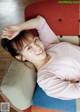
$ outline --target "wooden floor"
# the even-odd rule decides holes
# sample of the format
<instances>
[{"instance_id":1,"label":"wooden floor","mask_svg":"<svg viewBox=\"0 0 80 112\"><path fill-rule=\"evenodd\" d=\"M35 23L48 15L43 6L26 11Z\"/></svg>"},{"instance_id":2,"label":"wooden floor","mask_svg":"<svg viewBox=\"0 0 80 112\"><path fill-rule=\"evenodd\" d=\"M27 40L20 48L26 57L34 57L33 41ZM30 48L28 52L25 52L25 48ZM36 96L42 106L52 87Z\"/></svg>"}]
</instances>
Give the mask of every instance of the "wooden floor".
<instances>
[{"instance_id":1,"label":"wooden floor","mask_svg":"<svg viewBox=\"0 0 80 112\"><path fill-rule=\"evenodd\" d=\"M0 0L0 36L2 32L2 29L7 26L21 23L24 21L24 9L26 5L27 7L27 5L32 3L34 2L41 1L39 0ZM1 82L6 72L7 71L9 66L12 61L12 57L5 51L4 50L0 45L0 85L1 83ZM0 102L4 102L3 98L0 96ZM17 112L11 108L10 112ZM0 38L1 40L1 36Z\"/></svg>"}]
</instances>

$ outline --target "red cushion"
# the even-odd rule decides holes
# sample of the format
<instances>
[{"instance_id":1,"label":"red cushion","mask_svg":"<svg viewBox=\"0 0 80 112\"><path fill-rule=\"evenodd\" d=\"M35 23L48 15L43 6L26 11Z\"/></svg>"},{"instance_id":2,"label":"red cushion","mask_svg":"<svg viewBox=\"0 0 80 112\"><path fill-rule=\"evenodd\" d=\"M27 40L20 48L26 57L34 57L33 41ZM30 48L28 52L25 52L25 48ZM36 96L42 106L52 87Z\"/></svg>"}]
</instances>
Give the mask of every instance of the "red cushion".
<instances>
[{"instance_id":1,"label":"red cushion","mask_svg":"<svg viewBox=\"0 0 80 112\"><path fill-rule=\"evenodd\" d=\"M62 112L64 111L54 110L53 110L45 108L34 106L32 106L31 111L32 112Z\"/></svg>"},{"instance_id":2,"label":"red cushion","mask_svg":"<svg viewBox=\"0 0 80 112\"><path fill-rule=\"evenodd\" d=\"M22 111L25 112L31 112L31 105L30 107Z\"/></svg>"},{"instance_id":3,"label":"red cushion","mask_svg":"<svg viewBox=\"0 0 80 112\"><path fill-rule=\"evenodd\" d=\"M25 20L27 20L36 16L39 15L43 16L47 21L53 31L58 35L69 35L74 36L79 34L79 19L78 21L79 17L79 4L63 4L59 3L58 4L59 0L47 0L43 1L35 3L28 5L25 9Z\"/></svg>"}]
</instances>

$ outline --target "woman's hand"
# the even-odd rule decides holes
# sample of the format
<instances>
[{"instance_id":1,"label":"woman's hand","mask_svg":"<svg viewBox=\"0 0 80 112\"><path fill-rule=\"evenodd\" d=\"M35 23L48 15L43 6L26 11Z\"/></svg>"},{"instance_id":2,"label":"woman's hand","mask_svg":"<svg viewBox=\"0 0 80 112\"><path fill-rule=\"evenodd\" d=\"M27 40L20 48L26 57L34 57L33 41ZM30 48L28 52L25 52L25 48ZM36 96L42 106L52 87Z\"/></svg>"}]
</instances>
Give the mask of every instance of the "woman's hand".
<instances>
[{"instance_id":1,"label":"woman's hand","mask_svg":"<svg viewBox=\"0 0 80 112\"><path fill-rule=\"evenodd\" d=\"M1 35L2 38L6 38L10 40L16 37L20 32L21 31L19 26L11 26L4 28L4 30L2 32L2 37Z\"/></svg>"},{"instance_id":2,"label":"woman's hand","mask_svg":"<svg viewBox=\"0 0 80 112\"><path fill-rule=\"evenodd\" d=\"M32 29L37 28L38 24L39 26L40 21L39 17L38 17L31 19L17 26L15 25L16 26L11 26L4 29L2 34L2 38L6 38L10 40L14 38L23 30L28 30Z\"/></svg>"}]
</instances>

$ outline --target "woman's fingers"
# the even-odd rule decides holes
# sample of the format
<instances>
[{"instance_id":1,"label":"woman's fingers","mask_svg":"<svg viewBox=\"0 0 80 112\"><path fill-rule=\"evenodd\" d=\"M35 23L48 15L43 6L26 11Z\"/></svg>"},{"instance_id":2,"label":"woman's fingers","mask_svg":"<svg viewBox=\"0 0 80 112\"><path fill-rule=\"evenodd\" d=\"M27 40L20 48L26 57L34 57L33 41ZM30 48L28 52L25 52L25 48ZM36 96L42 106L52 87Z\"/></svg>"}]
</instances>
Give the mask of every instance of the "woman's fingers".
<instances>
[{"instance_id":1,"label":"woman's fingers","mask_svg":"<svg viewBox=\"0 0 80 112\"><path fill-rule=\"evenodd\" d=\"M17 36L19 33L20 32L14 32L13 34L11 33L6 32L8 33L3 33L1 37L4 38L6 38L10 40Z\"/></svg>"},{"instance_id":2,"label":"woman's fingers","mask_svg":"<svg viewBox=\"0 0 80 112\"><path fill-rule=\"evenodd\" d=\"M10 38L12 35L13 34L5 33L0 37L5 38Z\"/></svg>"},{"instance_id":3,"label":"woman's fingers","mask_svg":"<svg viewBox=\"0 0 80 112\"><path fill-rule=\"evenodd\" d=\"M3 32L2 36L3 35L12 35L12 33L7 32Z\"/></svg>"},{"instance_id":4,"label":"woman's fingers","mask_svg":"<svg viewBox=\"0 0 80 112\"><path fill-rule=\"evenodd\" d=\"M11 38L12 34L13 34L8 28L4 28L4 30L2 32L2 36L0 37L4 38L8 38L7 39Z\"/></svg>"},{"instance_id":5,"label":"woman's fingers","mask_svg":"<svg viewBox=\"0 0 80 112\"><path fill-rule=\"evenodd\" d=\"M4 28L5 31L9 31L9 28Z\"/></svg>"},{"instance_id":6,"label":"woman's fingers","mask_svg":"<svg viewBox=\"0 0 80 112\"><path fill-rule=\"evenodd\" d=\"M7 32L11 33L12 31L3 30L2 32L4 33Z\"/></svg>"},{"instance_id":7,"label":"woman's fingers","mask_svg":"<svg viewBox=\"0 0 80 112\"><path fill-rule=\"evenodd\" d=\"M4 30L2 32L2 36L0 37L5 38L6 38L10 40L16 37L20 32L19 27L17 26L12 26L4 28Z\"/></svg>"},{"instance_id":8,"label":"woman's fingers","mask_svg":"<svg viewBox=\"0 0 80 112\"><path fill-rule=\"evenodd\" d=\"M1 38L5 38L9 40L12 40L11 36L1 36Z\"/></svg>"},{"instance_id":9,"label":"woman's fingers","mask_svg":"<svg viewBox=\"0 0 80 112\"><path fill-rule=\"evenodd\" d=\"M9 30L5 30L5 29L1 32L4 33L11 33L13 32Z\"/></svg>"},{"instance_id":10,"label":"woman's fingers","mask_svg":"<svg viewBox=\"0 0 80 112\"><path fill-rule=\"evenodd\" d=\"M7 38L8 40L9 36L5 35L4 37L2 34L1 38Z\"/></svg>"}]
</instances>

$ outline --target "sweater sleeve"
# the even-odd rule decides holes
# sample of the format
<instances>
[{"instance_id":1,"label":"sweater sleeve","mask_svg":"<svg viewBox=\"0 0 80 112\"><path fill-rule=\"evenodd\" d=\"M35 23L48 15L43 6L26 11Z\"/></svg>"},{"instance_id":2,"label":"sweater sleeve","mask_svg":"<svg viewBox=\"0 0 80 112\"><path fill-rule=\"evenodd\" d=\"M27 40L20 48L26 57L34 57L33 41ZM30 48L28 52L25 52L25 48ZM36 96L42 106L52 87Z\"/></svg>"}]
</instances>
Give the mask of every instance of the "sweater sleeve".
<instances>
[{"instance_id":1,"label":"sweater sleeve","mask_svg":"<svg viewBox=\"0 0 80 112\"><path fill-rule=\"evenodd\" d=\"M41 72L41 74L39 74L38 79L37 81L39 85L48 96L61 99L64 100L69 100L73 99L80 98L80 82L78 83L71 83L68 81L60 80L62 79L58 78L54 75L50 73L46 72Z\"/></svg>"},{"instance_id":2,"label":"sweater sleeve","mask_svg":"<svg viewBox=\"0 0 80 112\"><path fill-rule=\"evenodd\" d=\"M53 31L51 29L44 18L40 16L38 16L40 20L39 24L36 29L37 29L37 30L39 34L39 36L44 45L44 47L47 47L49 44L54 43L59 43L59 41L57 37Z\"/></svg>"}]
</instances>

